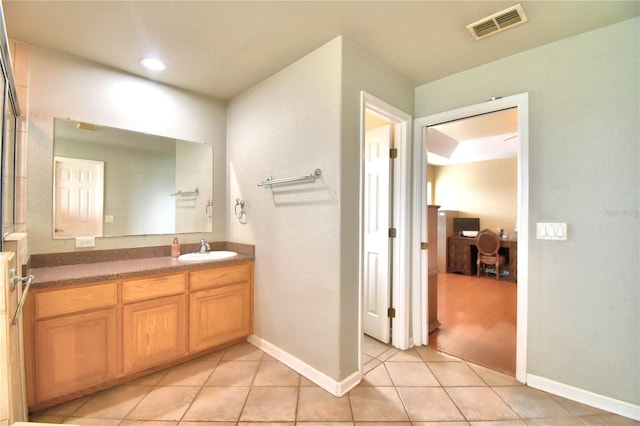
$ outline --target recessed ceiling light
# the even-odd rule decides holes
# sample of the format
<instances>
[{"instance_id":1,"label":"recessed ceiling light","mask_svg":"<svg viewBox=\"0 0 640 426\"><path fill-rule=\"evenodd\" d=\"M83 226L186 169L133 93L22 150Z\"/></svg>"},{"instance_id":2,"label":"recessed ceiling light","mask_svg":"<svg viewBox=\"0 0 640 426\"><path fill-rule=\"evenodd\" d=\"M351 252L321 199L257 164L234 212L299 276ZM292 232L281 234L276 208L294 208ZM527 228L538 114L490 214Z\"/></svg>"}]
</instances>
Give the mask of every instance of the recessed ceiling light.
<instances>
[{"instance_id":1,"label":"recessed ceiling light","mask_svg":"<svg viewBox=\"0 0 640 426\"><path fill-rule=\"evenodd\" d=\"M147 58L142 58L140 59L140 63L145 67L152 70L157 71L161 71L165 69L166 69L166 65L161 61L159 59L150 57L145 57Z\"/></svg>"}]
</instances>

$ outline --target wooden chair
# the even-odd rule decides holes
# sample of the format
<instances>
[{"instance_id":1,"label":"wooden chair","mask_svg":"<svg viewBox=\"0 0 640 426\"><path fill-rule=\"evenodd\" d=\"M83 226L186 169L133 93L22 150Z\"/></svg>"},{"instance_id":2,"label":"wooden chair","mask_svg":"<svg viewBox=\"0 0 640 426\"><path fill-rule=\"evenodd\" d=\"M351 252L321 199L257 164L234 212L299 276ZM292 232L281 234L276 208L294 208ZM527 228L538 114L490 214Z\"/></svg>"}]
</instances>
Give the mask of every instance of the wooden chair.
<instances>
[{"instance_id":1,"label":"wooden chair","mask_svg":"<svg viewBox=\"0 0 640 426\"><path fill-rule=\"evenodd\" d=\"M505 261L504 256L499 255L500 243L500 237L494 232L488 229L481 230L476 237L476 245L478 249L477 264L477 276L480 276L481 265L491 265L495 266L496 279L499 279L500 273L500 266L504 264Z\"/></svg>"}]
</instances>

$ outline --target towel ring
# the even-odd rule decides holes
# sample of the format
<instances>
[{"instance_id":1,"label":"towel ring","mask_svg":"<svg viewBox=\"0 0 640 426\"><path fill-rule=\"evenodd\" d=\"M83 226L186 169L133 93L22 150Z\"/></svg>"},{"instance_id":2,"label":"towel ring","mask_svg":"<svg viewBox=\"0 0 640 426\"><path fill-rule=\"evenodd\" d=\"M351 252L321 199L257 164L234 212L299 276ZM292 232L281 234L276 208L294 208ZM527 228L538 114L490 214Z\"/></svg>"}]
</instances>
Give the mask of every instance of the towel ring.
<instances>
[{"instance_id":1,"label":"towel ring","mask_svg":"<svg viewBox=\"0 0 640 426\"><path fill-rule=\"evenodd\" d=\"M245 209L245 202L244 200L236 199L236 202L234 208L234 212L236 217L240 223L245 224L247 221L247 215Z\"/></svg>"}]
</instances>

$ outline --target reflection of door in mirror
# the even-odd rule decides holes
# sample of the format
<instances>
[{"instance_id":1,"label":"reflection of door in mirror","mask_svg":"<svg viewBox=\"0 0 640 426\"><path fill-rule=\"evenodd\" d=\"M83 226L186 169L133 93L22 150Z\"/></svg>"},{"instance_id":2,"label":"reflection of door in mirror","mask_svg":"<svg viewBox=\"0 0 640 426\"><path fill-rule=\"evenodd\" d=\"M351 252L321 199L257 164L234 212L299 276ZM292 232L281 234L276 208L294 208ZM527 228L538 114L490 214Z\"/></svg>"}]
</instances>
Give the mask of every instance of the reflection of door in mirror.
<instances>
[{"instance_id":1,"label":"reflection of door in mirror","mask_svg":"<svg viewBox=\"0 0 640 426\"><path fill-rule=\"evenodd\" d=\"M88 160L55 156L54 161L54 238L68 238L74 236L102 236L102 231L104 166L102 161Z\"/></svg>"}]
</instances>

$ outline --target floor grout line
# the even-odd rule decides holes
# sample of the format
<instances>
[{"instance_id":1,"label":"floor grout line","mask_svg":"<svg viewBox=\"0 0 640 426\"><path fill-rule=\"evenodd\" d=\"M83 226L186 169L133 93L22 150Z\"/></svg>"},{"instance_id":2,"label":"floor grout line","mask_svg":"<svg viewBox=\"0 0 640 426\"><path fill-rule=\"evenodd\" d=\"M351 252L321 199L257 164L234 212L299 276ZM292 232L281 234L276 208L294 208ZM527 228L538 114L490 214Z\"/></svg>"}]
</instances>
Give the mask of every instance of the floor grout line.
<instances>
[{"instance_id":1,"label":"floor grout line","mask_svg":"<svg viewBox=\"0 0 640 426\"><path fill-rule=\"evenodd\" d=\"M407 425L424 422L411 418L435 414L442 415L443 411L429 411L439 409L431 406L425 411L411 399L413 395L420 395L424 391L414 390L420 388L441 389L443 401L447 400L452 404L448 410L449 415L454 416L455 412L461 417L459 421L471 425L485 415L471 414L470 407L479 404L476 400L469 402L464 399L472 395L492 395L488 400L496 404L495 416L489 411L485 411L487 419L482 421L497 421L503 417L509 417L511 413L516 417L512 420L526 424L542 424L540 420L550 419L554 417L527 417L537 410L549 414L556 413L569 422L584 424L605 424L610 425L617 424L624 425L633 424L640 425L640 422L634 422L606 412L580 415L573 414L579 407L573 411L560 401L545 392L534 390L518 383L514 379L510 385L507 380L501 385L501 380L512 378L507 374L490 370L482 366L472 367L473 363L454 357L441 357L442 353L428 348L421 350L415 348L403 354L396 350L390 355L389 350L382 350L373 342L364 345L364 353L374 360L379 362L376 366L370 369L367 374L382 366L386 379L383 375L377 376L389 385L382 386L370 384L357 387L345 395L344 406L336 401L336 405L332 405L333 401L327 405L326 399L317 400L319 410L329 408L329 412L324 414L327 419L351 417L349 421L341 421L339 423L355 425L362 423L383 426L384 422L380 421L366 422L356 418L356 412L361 417L362 413L366 413L366 399L376 394L375 388L388 388L384 392L378 393L379 397L394 395L390 403L399 418L402 412L408 421L392 421L386 424L403 424ZM203 393L205 387L212 386L222 388L235 388L231 385L208 384L218 368L226 363L236 363L236 370L230 370L224 374L232 374L228 377L233 379L232 371L241 372L243 368L242 362L257 362L257 366L252 373L251 378L247 385L239 386L248 389L240 405L238 397L238 411L234 421L227 422L235 425L246 422L260 424L274 423L301 426L309 423L324 424L338 422L334 420L299 420L303 408L305 418L323 417L313 411L313 399L316 392L303 390L303 376L296 372L295 380L288 382L292 377L283 363L281 368L275 364L280 362L267 357L265 353L257 349L239 346L224 349L218 356L212 356L210 360L211 366L203 363L202 367L211 370L201 381L198 375L198 385L190 385L189 378L200 373L200 368L188 368L195 362L201 362L202 358L181 365L186 367L184 377L180 375L180 366L176 366L166 370L149 385L142 383L136 384L148 388L142 397L120 418L78 417L77 424L86 425L143 425L177 425L191 423L195 425L208 425L225 424L212 419L206 420L186 420L187 414L195 405L197 400ZM196 393L186 405L178 420L162 423L160 421L127 419L156 389L189 387L198 388ZM250 400L252 390L260 388L260 394L268 394L268 388L295 388L295 392L291 390L284 393L288 398L288 410L293 406L293 420L275 421L259 421L241 420ZM416 371L413 366L408 370L403 370L401 363L409 365L421 362L435 379L434 386L418 385L413 386L403 385L412 381L410 376L408 382L395 380L408 372ZM93 400L93 407L98 407L101 413L108 413L105 407L101 407L99 401L101 392L88 397L71 410L71 414L57 415L68 423L72 417ZM281 417L288 419L291 415L291 411L286 411ZM457 386L451 378L459 378ZM433 420L423 420L435 424L441 424ZM432 395L439 395L441 391L433 391ZM165 401L154 401L159 406ZM395 363L393 373L389 366ZM197 404L207 403L207 400L201 400ZM264 418L273 418L273 412ZM260 374L266 374L261 378L258 384L258 379ZM478 391L489 387L490 391ZM518 399L530 396L530 400ZM367 388L363 391L357 391L358 388ZM510 393L506 388L511 388L514 393ZM116 398L114 403L123 403ZM245 380L240 373L239 380ZM224 381L228 379L224 376L220 376ZM251 417L255 417L255 412L251 412ZM427 382L421 383L431 383L430 377ZM253 406L251 410L255 410L257 406ZM490 376L495 373L500 376ZM356 400L353 395L359 395ZM171 380L167 379L171 373ZM135 391L128 394L135 395ZM478 383L473 385L477 378ZM498 383L493 386L489 383ZM144 407L147 411L150 406ZM392 392L388 387L394 388ZM372 383L378 383L375 379ZM171 395L168 391L165 395ZM443 426L448 423L442 422ZM237 348L235 353L233 348ZM316 387L312 385L310 389Z\"/></svg>"}]
</instances>

